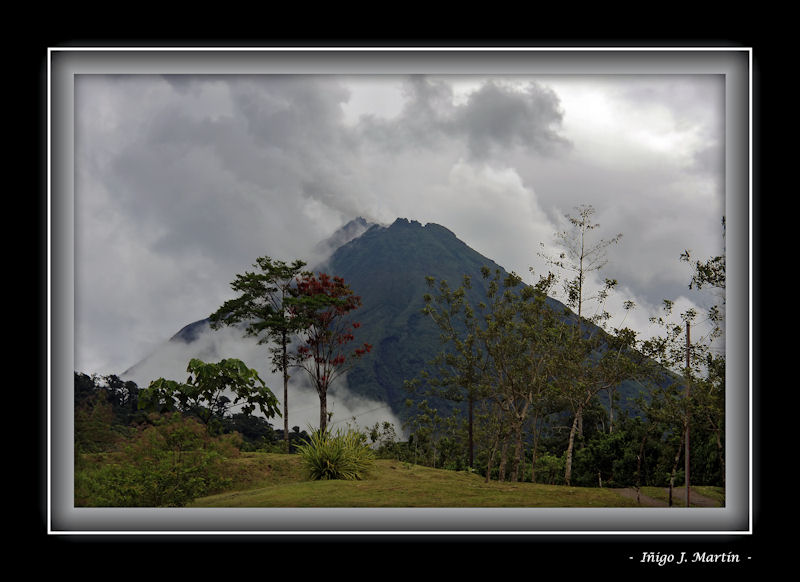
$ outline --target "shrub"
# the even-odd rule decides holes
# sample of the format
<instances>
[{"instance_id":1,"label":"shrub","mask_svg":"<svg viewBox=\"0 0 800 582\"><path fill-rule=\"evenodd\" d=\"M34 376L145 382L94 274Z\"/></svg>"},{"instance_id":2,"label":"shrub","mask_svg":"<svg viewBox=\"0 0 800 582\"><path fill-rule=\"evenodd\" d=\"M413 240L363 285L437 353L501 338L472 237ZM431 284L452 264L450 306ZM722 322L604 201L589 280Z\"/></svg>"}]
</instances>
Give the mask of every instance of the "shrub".
<instances>
[{"instance_id":1,"label":"shrub","mask_svg":"<svg viewBox=\"0 0 800 582\"><path fill-rule=\"evenodd\" d=\"M238 455L236 436L232 435L216 438L211 438L196 420L182 418L178 414L154 420L154 424L141 427L137 434L131 437L122 451L94 468L83 467L76 474L76 503L92 506L142 507L181 507L197 497L207 494L224 486L228 480L224 475L223 459Z\"/></svg>"},{"instance_id":2,"label":"shrub","mask_svg":"<svg viewBox=\"0 0 800 582\"><path fill-rule=\"evenodd\" d=\"M375 457L374 453L367 444L365 435L351 429L344 431L337 429L335 433L329 428L323 431L318 429L311 432L308 440L303 440L302 444L297 447L298 453L302 459L304 466L312 480L329 480L333 479L348 480L360 480L371 467Z\"/></svg>"}]
</instances>

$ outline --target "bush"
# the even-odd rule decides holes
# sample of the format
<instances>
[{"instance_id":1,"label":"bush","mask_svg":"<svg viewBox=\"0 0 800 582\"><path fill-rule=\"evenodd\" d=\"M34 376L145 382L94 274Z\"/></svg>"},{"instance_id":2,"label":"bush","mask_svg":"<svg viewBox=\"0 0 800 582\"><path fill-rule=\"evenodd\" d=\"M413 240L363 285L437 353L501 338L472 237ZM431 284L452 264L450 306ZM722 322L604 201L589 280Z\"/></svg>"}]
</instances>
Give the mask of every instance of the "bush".
<instances>
[{"instance_id":1,"label":"bush","mask_svg":"<svg viewBox=\"0 0 800 582\"><path fill-rule=\"evenodd\" d=\"M308 440L304 440L297 448L298 452L309 475L312 480L328 480L332 479L351 480L360 480L373 464L375 456L367 444L365 435L351 429L344 431L338 429L334 434L329 428L324 431L317 430L312 431Z\"/></svg>"},{"instance_id":2,"label":"bush","mask_svg":"<svg viewBox=\"0 0 800 582\"><path fill-rule=\"evenodd\" d=\"M154 424L142 427L127 443L123 451L99 463L93 468L83 465L76 472L76 505L128 507L181 507L196 498L224 487L229 480L223 474L223 463L226 458L238 455L236 437L231 435L215 438L210 437L203 426L194 420L181 418L178 414L154 420Z\"/></svg>"}]
</instances>

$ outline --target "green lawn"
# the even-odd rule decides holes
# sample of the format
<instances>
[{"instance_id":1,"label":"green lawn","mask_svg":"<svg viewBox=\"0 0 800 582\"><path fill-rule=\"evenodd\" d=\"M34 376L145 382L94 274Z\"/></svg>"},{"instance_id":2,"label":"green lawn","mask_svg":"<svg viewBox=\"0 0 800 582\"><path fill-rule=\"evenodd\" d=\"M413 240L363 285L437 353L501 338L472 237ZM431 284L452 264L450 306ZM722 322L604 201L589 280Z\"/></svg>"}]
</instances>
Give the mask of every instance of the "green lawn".
<instances>
[{"instance_id":1,"label":"green lawn","mask_svg":"<svg viewBox=\"0 0 800 582\"><path fill-rule=\"evenodd\" d=\"M485 483L484 478L475 474L434 469L392 460L377 460L373 471L362 481L310 481L304 476L299 457L292 455L249 453L237 458L235 467L236 481L229 491L195 500L189 507L637 507L635 501L623 497L609 489L555 486L526 483L493 482Z\"/></svg>"}]
</instances>

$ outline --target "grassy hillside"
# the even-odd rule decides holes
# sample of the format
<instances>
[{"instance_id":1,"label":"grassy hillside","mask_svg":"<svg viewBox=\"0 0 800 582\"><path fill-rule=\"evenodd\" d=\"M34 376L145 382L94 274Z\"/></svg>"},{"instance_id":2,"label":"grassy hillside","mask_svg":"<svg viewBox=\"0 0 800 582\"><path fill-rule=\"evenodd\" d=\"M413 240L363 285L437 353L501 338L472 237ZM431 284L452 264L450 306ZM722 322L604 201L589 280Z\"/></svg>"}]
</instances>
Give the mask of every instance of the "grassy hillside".
<instances>
[{"instance_id":1,"label":"grassy hillside","mask_svg":"<svg viewBox=\"0 0 800 582\"><path fill-rule=\"evenodd\" d=\"M527 483L495 482L486 483L480 475L429 468L392 460L377 460L373 471L362 481L310 481L304 476L299 456L267 453L247 453L235 460L236 481L227 492L196 499L188 507L637 507L636 501L622 497L612 489L555 486Z\"/></svg>"}]
</instances>

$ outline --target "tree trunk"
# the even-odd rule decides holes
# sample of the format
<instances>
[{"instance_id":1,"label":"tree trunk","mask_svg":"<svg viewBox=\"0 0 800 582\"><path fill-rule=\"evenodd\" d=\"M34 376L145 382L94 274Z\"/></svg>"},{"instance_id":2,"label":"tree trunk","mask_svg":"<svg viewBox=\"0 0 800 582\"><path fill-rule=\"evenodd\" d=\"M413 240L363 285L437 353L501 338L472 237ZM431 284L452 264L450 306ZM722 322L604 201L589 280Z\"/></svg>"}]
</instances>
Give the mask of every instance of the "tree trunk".
<instances>
[{"instance_id":1,"label":"tree trunk","mask_svg":"<svg viewBox=\"0 0 800 582\"><path fill-rule=\"evenodd\" d=\"M580 418L581 409L579 409L575 416L571 427L568 444L565 469L565 483L567 486L571 485L572 459L573 454L575 437L578 427L579 418Z\"/></svg>"},{"instance_id":2,"label":"tree trunk","mask_svg":"<svg viewBox=\"0 0 800 582\"><path fill-rule=\"evenodd\" d=\"M328 417L327 410L327 391L319 391L320 405L320 430L323 434L326 430Z\"/></svg>"},{"instance_id":3,"label":"tree trunk","mask_svg":"<svg viewBox=\"0 0 800 582\"><path fill-rule=\"evenodd\" d=\"M499 472L498 481L505 481L505 472L507 460L508 439L507 436L504 436L502 445L500 453L500 459Z\"/></svg>"},{"instance_id":4,"label":"tree trunk","mask_svg":"<svg viewBox=\"0 0 800 582\"><path fill-rule=\"evenodd\" d=\"M614 415L613 411L614 401L614 397L615 389L610 387L609 392L609 433L613 433Z\"/></svg>"},{"instance_id":5,"label":"tree trunk","mask_svg":"<svg viewBox=\"0 0 800 582\"><path fill-rule=\"evenodd\" d=\"M684 443L683 440L684 433L681 437L681 440L677 449L676 455L674 461L670 477L669 492L669 507L673 507L673 496L674 482L675 476L679 462Z\"/></svg>"},{"instance_id":6,"label":"tree trunk","mask_svg":"<svg viewBox=\"0 0 800 582\"><path fill-rule=\"evenodd\" d=\"M642 439L638 455L637 456L637 481L636 485L637 497L637 502L639 502L639 495L642 484L642 477L641 473L645 447L647 437L647 433Z\"/></svg>"},{"instance_id":7,"label":"tree trunk","mask_svg":"<svg viewBox=\"0 0 800 582\"><path fill-rule=\"evenodd\" d=\"M524 474L524 464L522 464L523 447L522 438L522 431L521 426L515 427L515 448L512 475L511 481L515 482L521 481L520 468L522 465L523 469L522 473Z\"/></svg>"},{"instance_id":8,"label":"tree trunk","mask_svg":"<svg viewBox=\"0 0 800 582\"><path fill-rule=\"evenodd\" d=\"M531 478L531 482L534 483L536 482L535 477L535 464L537 456L539 435L540 435L540 430L537 426L537 422L538 421L534 420L534 438L532 447Z\"/></svg>"},{"instance_id":9,"label":"tree trunk","mask_svg":"<svg viewBox=\"0 0 800 582\"><path fill-rule=\"evenodd\" d=\"M284 396L283 401L284 407L284 441L286 453L290 452L289 424L288 409L288 379L289 381L288 368L287 341L287 336L286 332L283 332L282 342L282 356L283 378L283 390Z\"/></svg>"},{"instance_id":10,"label":"tree trunk","mask_svg":"<svg viewBox=\"0 0 800 582\"><path fill-rule=\"evenodd\" d=\"M474 402L472 394L469 392L468 401L468 437L469 459L468 464L470 469L472 469L474 465L474 452L473 429L473 408Z\"/></svg>"}]
</instances>

